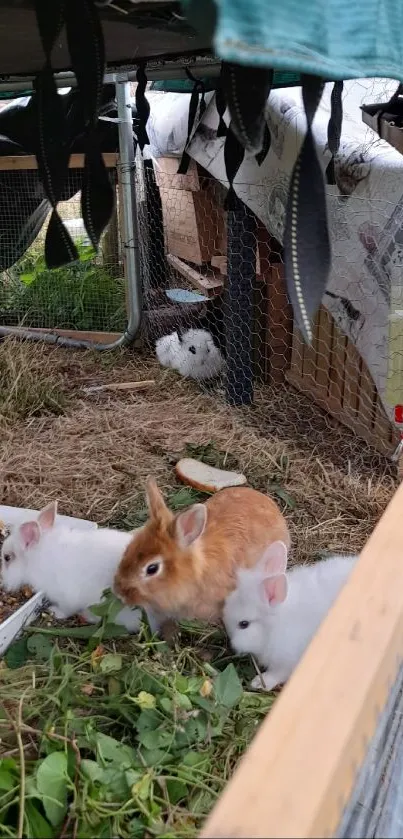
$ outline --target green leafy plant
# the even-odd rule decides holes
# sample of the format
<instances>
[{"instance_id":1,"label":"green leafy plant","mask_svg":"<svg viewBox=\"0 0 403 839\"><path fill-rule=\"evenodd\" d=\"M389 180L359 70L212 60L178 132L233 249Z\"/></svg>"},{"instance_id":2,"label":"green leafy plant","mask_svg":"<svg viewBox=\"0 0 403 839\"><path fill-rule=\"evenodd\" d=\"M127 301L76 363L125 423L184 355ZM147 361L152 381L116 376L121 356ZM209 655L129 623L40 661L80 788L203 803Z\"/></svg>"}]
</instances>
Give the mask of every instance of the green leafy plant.
<instances>
[{"instance_id":1,"label":"green leafy plant","mask_svg":"<svg viewBox=\"0 0 403 839\"><path fill-rule=\"evenodd\" d=\"M0 691L0 836L15 838L20 835L34 839L58 836L99 837L195 837L240 757L272 703L272 696L247 693L222 639L208 664L201 653L205 644L211 644L211 633L205 636L184 626L181 644L173 649L142 630L140 635L107 640L119 602L108 592L98 608L101 626L71 628L91 630L90 642L61 638L59 629L43 626L31 628L23 639L10 647L3 664ZM98 644L93 645L95 631Z\"/></svg>"}]
</instances>

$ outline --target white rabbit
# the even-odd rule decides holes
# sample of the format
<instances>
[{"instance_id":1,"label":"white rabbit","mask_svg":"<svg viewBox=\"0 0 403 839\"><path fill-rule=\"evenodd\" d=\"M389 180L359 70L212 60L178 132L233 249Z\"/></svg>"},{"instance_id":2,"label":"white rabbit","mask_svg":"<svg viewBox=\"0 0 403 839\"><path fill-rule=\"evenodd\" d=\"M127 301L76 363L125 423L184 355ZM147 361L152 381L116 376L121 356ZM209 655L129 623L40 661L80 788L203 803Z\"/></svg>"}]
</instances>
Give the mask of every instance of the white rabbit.
<instances>
[{"instance_id":1,"label":"white rabbit","mask_svg":"<svg viewBox=\"0 0 403 839\"><path fill-rule=\"evenodd\" d=\"M180 349L180 340L177 332L176 331L158 339L155 346L157 358L161 366L176 369L175 361L179 357Z\"/></svg>"},{"instance_id":2,"label":"white rabbit","mask_svg":"<svg viewBox=\"0 0 403 839\"><path fill-rule=\"evenodd\" d=\"M286 575L287 549L284 543L278 541L270 544L255 569L238 571L237 587L226 599L223 612L223 619L233 648L239 654L252 653L265 669L261 676L254 677L251 688L270 690L287 681L348 577L358 557L354 556L333 556L310 565L294 566Z\"/></svg>"},{"instance_id":3,"label":"white rabbit","mask_svg":"<svg viewBox=\"0 0 403 839\"><path fill-rule=\"evenodd\" d=\"M91 530L76 529L59 524L55 525L58 502L53 502L43 509L35 521L28 521L16 526L1 547L1 575L3 588L7 591L15 591L25 585L32 587L36 592L41 591L51 603L53 614L58 618L66 618L79 613L89 622L96 623L101 619L89 611L88 607L101 601L103 590L112 587L114 576L125 549L133 537L133 532L125 532L103 528ZM138 632L141 621L141 610L126 607L122 607L115 620L116 624L124 626L130 632Z\"/></svg>"},{"instance_id":4,"label":"white rabbit","mask_svg":"<svg viewBox=\"0 0 403 839\"><path fill-rule=\"evenodd\" d=\"M156 354L162 366L173 368L183 376L200 380L208 379L218 376L224 368L225 363L222 354L216 346L210 333L206 330L192 328L180 335L176 332L159 339L156 343Z\"/></svg>"}]
</instances>

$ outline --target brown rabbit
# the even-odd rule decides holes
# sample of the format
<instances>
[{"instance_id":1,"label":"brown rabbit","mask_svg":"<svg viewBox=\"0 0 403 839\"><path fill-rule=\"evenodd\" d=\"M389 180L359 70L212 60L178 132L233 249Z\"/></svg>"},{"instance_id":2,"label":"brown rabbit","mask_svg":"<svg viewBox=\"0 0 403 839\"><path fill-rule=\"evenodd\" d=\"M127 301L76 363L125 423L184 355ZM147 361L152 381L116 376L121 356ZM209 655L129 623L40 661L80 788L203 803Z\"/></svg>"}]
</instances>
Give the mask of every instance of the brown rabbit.
<instances>
[{"instance_id":1,"label":"brown rabbit","mask_svg":"<svg viewBox=\"0 0 403 839\"><path fill-rule=\"evenodd\" d=\"M287 525L282 513L272 499L254 489L246 487L233 487L219 491L202 504L195 504L176 516L168 509L154 480L150 477L147 482L147 500L150 518L128 545L115 575L114 589L126 604L144 606L154 632L169 619L193 619L211 622L220 620L224 601L236 584L236 570L240 567L250 568L258 561L270 542L280 540L289 548L290 540Z\"/></svg>"}]
</instances>

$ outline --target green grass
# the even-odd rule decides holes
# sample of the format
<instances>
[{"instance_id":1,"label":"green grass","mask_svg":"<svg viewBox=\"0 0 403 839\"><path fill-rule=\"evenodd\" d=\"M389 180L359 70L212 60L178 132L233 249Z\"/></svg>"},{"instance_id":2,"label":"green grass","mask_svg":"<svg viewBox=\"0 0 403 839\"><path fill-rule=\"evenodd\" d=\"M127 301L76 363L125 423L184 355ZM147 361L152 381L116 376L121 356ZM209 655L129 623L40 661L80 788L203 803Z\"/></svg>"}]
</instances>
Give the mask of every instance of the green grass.
<instances>
[{"instance_id":1,"label":"green grass","mask_svg":"<svg viewBox=\"0 0 403 839\"><path fill-rule=\"evenodd\" d=\"M43 839L50 837L194 837L231 775L238 760L256 732L257 725L271 707L273 696L245 691L219 630L185 626L174 649L150 636L145 627L138 637L122 636L123 630L112 624L114 601L110 597L105 603L102 627L31 630L8 650L1 673L0 688L0 824L0 837ZM251 666L248 662L238 670L244 677L251 678Z\"/></svg>"},{"instance_id":2,"label":"green grass","mask_svg":"<svg viewBox=\"0 0 403 839\"><path fill-rule=\"evenodd\" d=\"M0 291L0 308L3 322L9 324L23 322L23 326L64 328L68 329L122 331L126 325L125 291L124 279L117 277L111 268L95 262L93 249L82 243L78 243L80 259L73 264L52 270L46 268L43 252L37 246L29 250L18 265L8 273L7 281Z\"/></svg>"}]
</instances>

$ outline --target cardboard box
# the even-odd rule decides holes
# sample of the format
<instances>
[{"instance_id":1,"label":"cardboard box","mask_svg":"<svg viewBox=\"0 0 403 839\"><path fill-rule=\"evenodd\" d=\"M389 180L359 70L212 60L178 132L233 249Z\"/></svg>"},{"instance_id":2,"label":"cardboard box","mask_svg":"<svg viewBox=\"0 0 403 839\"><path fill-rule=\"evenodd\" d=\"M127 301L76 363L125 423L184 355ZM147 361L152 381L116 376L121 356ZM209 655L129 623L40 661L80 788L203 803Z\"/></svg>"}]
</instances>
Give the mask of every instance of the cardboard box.
<instances>
[{"instance_id":1,"label":"cardboard box","mask_svg":"<svg viewBox=\"0 0 403 839\"><path fill-rule=\"evenodd\" d=\"M400 96L393 104L389 103L381 104L380 103L361 106L363 122L370 126L380 137L388 142L401 153L403 154L403 103Z\"/></svg>"},{"instance_id":2,"label":"cardboard box","mask_svg":"<svg viewBox=\"0 0 403 839\"><path fill-rule=\"evenodd\" d=\"M213 255L219 253L219 241L225 221L224 214L215 204L211 190L207 189L196 191L161 187L160 191L162 207L166 251L180 258L199 265L210 261Z\"/></svg>"}]
</instances>

